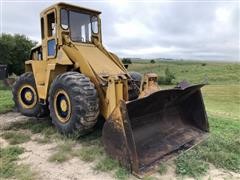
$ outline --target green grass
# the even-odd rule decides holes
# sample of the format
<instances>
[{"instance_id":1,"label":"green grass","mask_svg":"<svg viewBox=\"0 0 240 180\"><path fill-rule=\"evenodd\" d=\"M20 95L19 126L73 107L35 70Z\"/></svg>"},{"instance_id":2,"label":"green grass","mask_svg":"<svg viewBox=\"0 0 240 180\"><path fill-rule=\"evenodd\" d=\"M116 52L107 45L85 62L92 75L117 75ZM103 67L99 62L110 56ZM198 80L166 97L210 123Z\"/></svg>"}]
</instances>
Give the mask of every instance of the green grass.
<instances>
[{"instance_id":1,"label":"green grass","mask_svg":"<svg viewBox=\"0 0 240 180\"><path fill-rule=\"evenodd\" d=\"M142 73L147 72L153 72L158 74L159 76L164 75L164 71L167 66L170 70L170 71L174 73L177 78L175 81L175 83L185 79L193 83L198 83L202 81L203 74L205 74L209 77L209 81L210 85L206 85L202 90L206 106L208 113L216 115L222 115L240 119L240 63L223 63L207 62L205 66L202 66L203 62L177 61L170 62L158 61L154 64L150 64L150 63L146 61L140 62L138 61L129 66L129 70L133 70L138 71ZM168 88L173 86L162 86L162 88Z\"/></svg>"},{"instance_id":2,"label":"green grass","mask_svg":"<svg viewBox=\"0 0 240 180\"><path fill-rule=\"evenodd\" d=\"M8 132L4 132L2 135L2 137L8 141L9 143L9 144L13 145L20 144L27 142L31 140L31 135L26 133L15 131L6 131Z\"/></svg>"},{"instance_id":3,"label":"green grass","mask_svg":"<svg viewBox=\"0 0 240 180\"><path fill-rule=\"evenodd\" d=\"M90 146L84 146L80 148L73 151L73 155L78 157L82 160L88 162L92 162L97 159L102 155L103 155L104 152L102 147Z\"/></svg>"},{"instance_id":4,"label":"green grass","mask_svg":"<svg viewBox=\"0 0 240 180\"><path fill-rule=\"evenodd\" d=\"M162 175L166 174L167 170L167 166L166 165L161 163L158 168L158 173Z\"/></svg>"},{"instance_id":5,"label":"green grass","mask_svg":"<svg viewBox=\"0 0 240 180\"><path fill-rule=\"evenodd\" d=\"M24 149L16 146L12 146L14 147L0 148L0 177L5 178L13 177L15 175L17 166L16 163L17 158L18 160L18 156L24 152Z\"/></svg>"},{"instance_id":6,"label":"green grass","mask_svg":"<svg viewBox=\"0 0 240 180\"><path fill-rule=\"evenodd\" d=\"M177 167L176 171L178 174L192 176L197 177L206 173L208 169L208 163L212 163L215 167L233 171L240 174L240 141L239 137L240 127L240 121L226 117L210 116L209 120L211 131L209 139L202 144L187 152L177 158L176 163Z\"/></svg>"},{"instance_id":7,"label":"green grass","mask_svg":"<svg viewBox=\"0 0 240 180\"><path fill-rule=\"evenodd\" d=\"M0 113L4 113L12 110L14 106L14 104L12 100L12 92L9 90L0 90Z\"/></svg>"},{"instance_id":8,"label":"green grass","mask_svg":"<svg viewBox=\"0 0 240 180\"><path fill-rule=\"evenodd\" d=\"M225 116L227 117L231 117L240 119L240 85L208 85L203 88L203 95L205 104L208 112L212 114Z\"/></svg>"},{"instance_id":9,"label":"green grass","mask_svg":"<svg viewBox=\"0 0 240 180\"><path fill-rule=\"evenodd\" d=\"M4 80L0 80L0 90L11 90L11 88L5 85L3 81Z\"/></svg>"},{"instance_id":10,"label":"green grass","mask_svg":"<svg viewBox=\"0 0 240 180\"><path fill-rule=\"evenodd\" d=\"M34 140L40 143L48 143L52 141L53 140L60 139L62 139L67 138L57 132L56 128L52 125L50 120L46 119L40 120L33 119L29 119L28 121L12 123L9 127L5 128L5 130L17 131L20 130L30 130L31 132L31 133L35 134L39 133L43 135L43 138L40 138Z\"/></svg>"},{"instance_id":11,"label":"green grass","mask_svg":"<svg viewBox=\"0 0 240 180\"><path fill-rule=\"evenodd\" d=\"M118 161L115 160L111 158L105 154L104 153L102 157L99 157L99 159L95 166L94 165L94 170L98 172L100 171L103 172L114 172L114 175L116 179L128 179L130 172L126 169L125 168L120 166L118 162Z\"/></svg>"},{"instance_id":12,"label":"green grass","mask_svg":"<svg viewBox=\"0 0 240 180\"><path fill-rule=\"evenodd\" d=\"M177 174L186 175L194 177L198 177L205 174L208 170L209 166L209 164L202 160L201 159L199 156L198 152L194 151L189 151L191 152L184 153L183 155L179 156L176 162L176 172Z\"/></svg>"},{"instance_id":13,"label":"green grass","mask_svg":"<svg viewBox=\"0 0 240 180\"><path fill-rule=\"evenodd\" d=\"M238 63L228 63L210 62L206 62L184 61L158 61L154 64L149 63L149 61L138 61L132 63L134 64L130 64L128 70L131 71L137 71L141 73L153 72L158 74L160 76L164 76L164 72L167 67L168 67L170 71L174 73L176 78L175 83L181 81L185 79L192 83L197 83L201 82L206 78L207 78L210 84L239 84L240 82L240 64ZM205 67L201 64L206 63Z\"/></svg>"},{"instance_id":14,"label":"green grass","mask_svg":"<svg viewBox=\"0 0 240 180\"><path fill-rule=\"evenodd\" d=\"M12 100L12 95L11 88L7 87L4 85L2 80L0 80L0 114L3 113L7 112L12 110L14 106L14 104Z\"/></svg>"},{"instance_id":15,"label":"green grass","mask_svg":"<svg viewBox=\"0 0 240 180\"><path fill-rule=\"evenodd\" d=\"M98 162L94 168L96 171L101 171L105 172L114 170L117 166L118 168L118 162L115 160L107 156L105 157Z\"/></svg>"},{"instance_id":16,"label":"green grass","mask_svg":"<svg viewBox=\"0 0 240 180\"><path fill-rule=\"evenodd\" d=\"M30 169L30 167L26 165L18 164L16 162L19 158L18 156L24 152L24 149L20 147L16 146L11 146L4 148L0 148L0 179L10 179L29 180L34 179L35 173L33 173Z\"/></svg>"},{"instance_id":17,"label":"green grass","mask_svg":"<svg viewBox=\"0 0 240 180\"><path fill-rule=\"evenodd\" d=\"M123 180L128 179L128 178L130 174L131 173L124 168L120 167L119 166L115 172L115 177L116 179Z\"/></svg>"},{"instance_id":18,"label":"green grass","mask_svg":"<svg viewBox=\"0 0 240 180\"><path fill-rule=\"evenodd\" d=\"M7 127L6 130L29 130L34 134L38 133L42 133L46 131L48 129L52 127L50 121L43 119L45 120L37 120L34 118L35 119L31 118L29 120L22 122L15 122L10 125L12 126Z\"/></svg>"}]
</instances>

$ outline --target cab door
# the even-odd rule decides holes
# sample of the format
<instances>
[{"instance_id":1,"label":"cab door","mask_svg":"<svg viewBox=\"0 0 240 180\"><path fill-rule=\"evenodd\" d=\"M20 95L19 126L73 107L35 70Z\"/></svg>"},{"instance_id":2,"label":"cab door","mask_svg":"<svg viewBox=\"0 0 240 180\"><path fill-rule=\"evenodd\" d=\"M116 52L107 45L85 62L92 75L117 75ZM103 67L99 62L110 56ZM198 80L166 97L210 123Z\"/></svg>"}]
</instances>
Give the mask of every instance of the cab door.
<instances>
[{"instance_id":1,"label":"cab door","mask_svg":"<svg viewBox=\"0 0 240 180\"><path fill-rule=\"evenodd\" d=\"M46 14L44 20L45 18L45 31L46 35L43 39L42 42L45 47L45 59L50 60L48 59L52 59L56 57L57 35L57 29L56 16L56 12L54 8L53 10L51 10Z\"/></svg>"}]
</instances>

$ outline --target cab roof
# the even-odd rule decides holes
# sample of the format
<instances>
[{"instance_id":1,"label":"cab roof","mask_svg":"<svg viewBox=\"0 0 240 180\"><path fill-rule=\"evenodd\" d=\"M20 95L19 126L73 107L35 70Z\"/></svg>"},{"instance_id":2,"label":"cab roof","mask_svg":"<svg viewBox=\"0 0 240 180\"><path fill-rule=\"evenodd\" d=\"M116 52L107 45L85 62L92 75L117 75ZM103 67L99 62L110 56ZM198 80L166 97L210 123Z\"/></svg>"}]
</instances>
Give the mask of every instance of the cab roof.
<instances>
[{"instance_id":1,"label":"cab roof","mask_svg":"<svg viewBox=\"0 0 240 180\"><path fill-rule=\"evenodd\" d=\"M54 4L43 10L40 14L40 16L41 16L45 15L48 11L54 8L67 8L76 10L88 12L93 14L97 14L97 15L101 14L101 12L96 10L91 9L83 7L70 4L62 2Z\"/></svg>"}]
</instances>

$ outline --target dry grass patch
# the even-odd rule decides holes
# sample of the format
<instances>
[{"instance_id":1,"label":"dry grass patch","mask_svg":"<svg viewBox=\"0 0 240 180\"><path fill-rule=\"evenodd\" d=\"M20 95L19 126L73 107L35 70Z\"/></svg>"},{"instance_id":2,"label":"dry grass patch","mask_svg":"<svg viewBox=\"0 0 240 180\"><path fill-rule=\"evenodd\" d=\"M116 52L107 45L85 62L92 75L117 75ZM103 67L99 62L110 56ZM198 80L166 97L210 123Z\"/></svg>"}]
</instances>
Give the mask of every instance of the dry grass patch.
<instances>
[{"instance_id":1,"label":"dry grass patch","mask_svg":"<svg viewBox=\"0 0 240 180\"><path fill-rule=\"evenodd\" d=\"M30 180L35 179L36 175L37 174L31 171L29 166L28 165L18 164L16 162L19 158L18 156L24 152L24 149L20 147L16 146L9 146L5 148L0 148L0 179L11 179L26 180Z\"/></svg>"},{"instance_id":2,"label":"dry grass patch","mask_svg":"<svg viewBox=\"0 0 240 180\"><path fill-rule=\"evenodd\" d=\"M163 175L167 173L167 165L161 163L158 168L158 173L161 175Z\"/></svg>"},{"instance_id":3,"label":"dry grass patch","mask_svg":"<svg viewBox=\"0 0 240 180\"><path fill-rule=\"evenodd\" d=\"M90 146L85 146L78 149L75 149L73 152L73 156L79 157L82 160L88 162L92 162L94 161L102 155L103 155L104 151L103 153L103 149L102 147Z\"/></svg>"},{"instance_id":4,"label":"dry grass patch","mask_svg":"<svg viewBox=\"0 0 240 180\"><path fill-rule=\"evenodd\" d=\"M25 132L13 131L6 131L8 132L4 132L2 135L3 138L9 142L9 144L13 145L20 144L27 142L31 140L31 135Z\"/></svg>"},{"instance_id":5,"label":"dry grass patch","mask_svg":"<svg viewBox=\"0 0 240 180\"><path fill-rule=\"evenodd\" d=\"M56 162L61 163L66 161L72 158L72 149L75 144L75 142L71 140L66 140L68 141L64 141L59 144L56 148L57 151L52 154L49 158L48 160L51 162Z\"/></svg>"}]
</instances>

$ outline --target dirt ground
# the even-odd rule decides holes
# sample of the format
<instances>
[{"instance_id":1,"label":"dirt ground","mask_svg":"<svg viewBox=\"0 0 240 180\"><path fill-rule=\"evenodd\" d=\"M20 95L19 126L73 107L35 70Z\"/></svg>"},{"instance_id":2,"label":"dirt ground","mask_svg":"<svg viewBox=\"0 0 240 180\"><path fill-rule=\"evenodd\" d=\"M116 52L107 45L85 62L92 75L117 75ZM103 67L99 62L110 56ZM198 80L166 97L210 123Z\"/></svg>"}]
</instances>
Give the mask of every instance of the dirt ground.
<instances>
[{"instance_id":1,"label":"dirt ground","mask_svg":"<svg viewBox=\"0 0 240 180\"><path fill-rule=\"evenodd\" d=\"M93 170L94 162L88 163L82 161L78 158L73 158L63 163L48 162L50 155L54 153L54 150L57 144L53 142L45 144L40 144L33 140L36 138L40 138L41 134L35 134L31 136L31 140L25 143L18 145L25 148L25 152L20 156L19 164L26 164L30 166L32 171L36 172L37 179L61 180L74 179L74 180L81 179L89 179L87 180L96 179L100 179L109 180L114 179L114 175L111 173L97 172ZM240 179L240 174L235 173L220 169L217 169L212 166L211 165L209 170L208 175L200 178L206 180L210 179L213 180L236 179ZM14 122L19 122L28 121L30 118L23 116L18 113L12 112L0 115L0 130L3 134L5 128L9 126ZM185 179L194 179L192 178L187 178L177 177L175 173L175 168L173 162L168 162L168 168L167 172L163 175L156 173L152 175L150 179ZM0 144L1 148L8 146L8 142L2 138L0 138ZM130 176L129 179L138 179L133 176Z\"/></svg>"}]
</instances>

